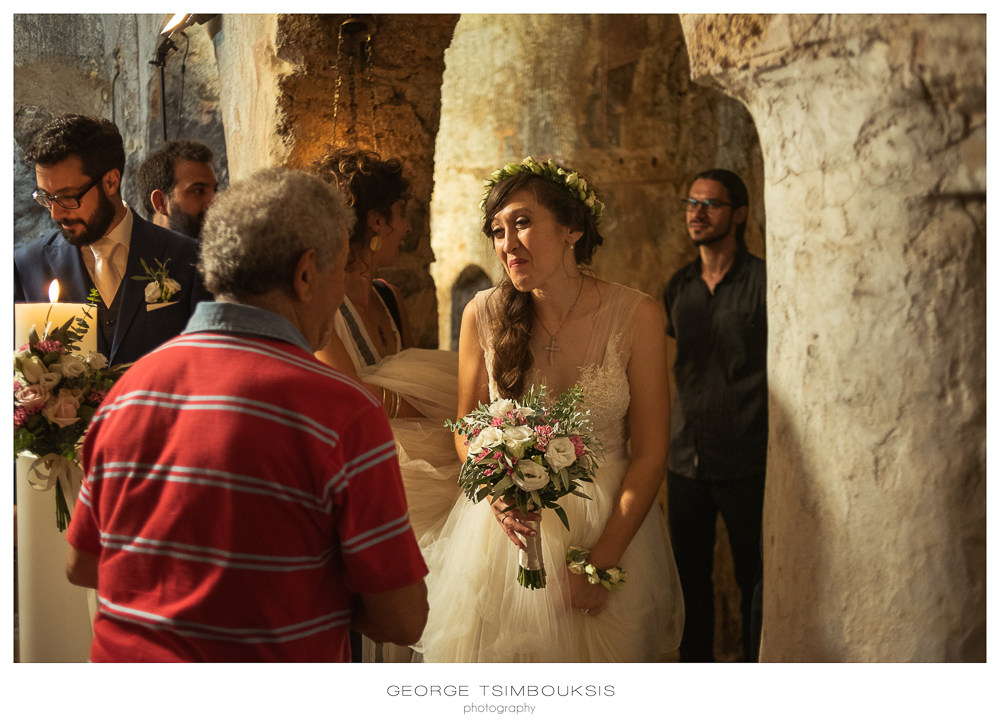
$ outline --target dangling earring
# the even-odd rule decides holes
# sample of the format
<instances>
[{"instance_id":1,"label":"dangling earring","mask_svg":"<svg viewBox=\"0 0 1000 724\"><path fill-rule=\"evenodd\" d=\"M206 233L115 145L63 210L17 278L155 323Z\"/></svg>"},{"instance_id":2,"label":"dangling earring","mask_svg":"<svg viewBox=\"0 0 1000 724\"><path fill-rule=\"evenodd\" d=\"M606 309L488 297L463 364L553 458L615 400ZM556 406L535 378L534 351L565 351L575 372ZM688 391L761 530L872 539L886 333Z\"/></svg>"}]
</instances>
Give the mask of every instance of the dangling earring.
<instances>
[{"instance_id":1,"label":"dangling earring","mask_svg":"<svg viewBox=\"0 0 1000 724\"><path fill-rule=\"evenodd\" d=\"M380 250L383 245L383 241L380 235L380 230L376 230L376 234L370 241L369 245L371 250L376 252Z\"/></svg>"}]
</instances>

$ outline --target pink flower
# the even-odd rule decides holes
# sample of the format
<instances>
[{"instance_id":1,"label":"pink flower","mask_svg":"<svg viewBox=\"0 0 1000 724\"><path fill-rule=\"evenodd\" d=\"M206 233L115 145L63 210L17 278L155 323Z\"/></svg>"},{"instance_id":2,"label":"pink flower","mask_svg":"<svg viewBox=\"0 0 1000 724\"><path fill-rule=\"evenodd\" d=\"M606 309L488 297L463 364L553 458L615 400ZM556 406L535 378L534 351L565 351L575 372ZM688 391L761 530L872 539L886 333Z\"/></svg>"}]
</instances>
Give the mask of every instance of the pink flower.
<instances>
[{"instance_id":1,"label":"pink flower","mask_svg":"<svg viewBox=\"0 0 1000 724\"><path fill-rule=\"evenodd\" d=\"M570 439L573 444L575 453L577 457L584 455L586 451L585 446L581 437L579 436L571 436Z\"/></svg>"},{"instance_id":2,"label":"pink flower","mask_svg":"<svg viewBox=\"0 0 1000 724\"><path fill-rule=\"evenodd\" d=\"M101 404L107 395L108 391L104 390L92 390L88 397L88 401L95 405Z\"/></svg>"},{"instance_id":3,"label":"pink flower","mask_svg":"<svg viewBox=\"0 0 1000 724\"><path fill-rule=\"evenodd\" d=\"M494 417L491 423L493 427L501 427L503 424L503 420L499 417Z\"/></svg>"},{"instance_id":4,"label":"pink flower","mask_svg":"<svg viewBox=\"0 0 1000 724\"><path fill-rule=\"evenodd\" d=\"M503 456L502 452L498 450L498 451L494 452L492 456L494 458L492 459L501 460Z\"/></svg>"},{"instance_id":5,"label":"pink flower","mask_svg":"<svg viewBox=\"0 0 1000 724\"><path fill-rule=\"evenodd\" d=\"M78 397L71 391L67 390L61 390L58 398L52 401L43 411L43 415L59 427L64 427L75 424L80 419L77 415L80 404Z\"/></svg>"},{"instance_id":6,"label":"pink flower","mask_svg":"<svg viewBox=\"0 0 1000 724\"><path fill-rule=\"evenodd\" d=\"M61 345L57 340L45 339L40 341L36 344L36 348L43 353L58 352L61 350Z\"/></svg>"},{"instance_id":7,"label":"pink flower","mask_svg":"<svg viewBox=\"0 0 1000 724\"><path fill-rule=\"evenodd\" d=\"M14 393L15 401L28 413L36 411L44 407L50 398L51 394L40 385L36 385L23 386Z\"/></svg>"},{"instance_id":8,"label":"pink flower","mask_svg":"<svg viewBox=\"0 0 1000 724\"><path fill-rule=\"evenodd\" d=\"M16 392L24 386L16 379L14 379L13 382L13 391Z\"/></svg>"},{"instance_id":9,"label":"pink flower","mask_svg":"<svg viewBox=\"0 0 1000 724\"><path fill-rule=\"evenodd\" d=\"M30 350L30 344L26 343L20 346L16 351L20 354L26 352Z\"/></svg>"},{"instance_id":10,"label":"pink flower","mask_svg":"<svg viewBox=\"0 0 1000 724\"><path fill-rule=\"evenodd\" d=\"M23 427L29 415L28 411L22 407L14 407L14 428Z\"/></svg>"}]
</instances>

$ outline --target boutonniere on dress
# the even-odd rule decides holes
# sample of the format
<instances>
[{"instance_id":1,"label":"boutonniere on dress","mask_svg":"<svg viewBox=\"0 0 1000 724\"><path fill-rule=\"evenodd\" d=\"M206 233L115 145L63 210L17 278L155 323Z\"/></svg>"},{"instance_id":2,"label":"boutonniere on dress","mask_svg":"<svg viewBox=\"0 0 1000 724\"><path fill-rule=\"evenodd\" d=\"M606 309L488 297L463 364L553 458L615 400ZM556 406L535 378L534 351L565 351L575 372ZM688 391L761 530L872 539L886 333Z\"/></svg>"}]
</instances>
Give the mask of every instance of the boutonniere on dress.
<instances>
[{"instance_id":1,"label":"boutonniere on dress","mask_svg":"<svg viewBox=\"0 0 1000 724\"><path fill-rule=\"evenodd\" d=\"M166 264L170 261L169 257L165 263L155 259L154 260L158 268L152 269L145 259L140 259L141 263L148 275L142 276L133 276L132 279L138 281L148 281L144 294L146 302L150 304L169 302L172 296L181 290L181 284L169 277L168 270Z\"/></svg>"}]
</instances>

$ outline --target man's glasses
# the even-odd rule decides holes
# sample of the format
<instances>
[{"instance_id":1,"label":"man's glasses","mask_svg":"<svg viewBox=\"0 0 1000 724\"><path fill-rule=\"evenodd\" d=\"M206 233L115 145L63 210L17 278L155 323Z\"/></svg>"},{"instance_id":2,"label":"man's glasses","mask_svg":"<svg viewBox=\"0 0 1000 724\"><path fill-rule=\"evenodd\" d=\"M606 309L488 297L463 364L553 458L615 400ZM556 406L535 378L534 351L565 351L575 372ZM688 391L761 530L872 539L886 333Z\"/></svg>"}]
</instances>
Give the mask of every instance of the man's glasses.
<instances>
[{"instance_id":1,"label":"man's glasses","mask_svg":"<svg viewBox=\"0 0 1000 724\"><path fill-rule=\"evenodd\" d=\"M46 208L51 208L53 203L57 203L60 206L66 209L76 209L80 207L82 197L88 193L90 189L98 183L100 179L92 179L78 194L72 195L56 196L50 195L43 191L37 188L32 193L32 198L40 205Z\"/></svg>"},{"instance_id":2,"label":"man's glasses","mask_svg":"<svg viewBox=\"0 0 1000 724\"><path fill-rule=\"evenodd\" d=\"M703 208L708 212L718 210L725 206L730 206L730 203L721 201L716 199L708 199L702 200L691 198L681 199L686 211L691 212L696 212L699 208Z\"/></svg>"}]
</instances>

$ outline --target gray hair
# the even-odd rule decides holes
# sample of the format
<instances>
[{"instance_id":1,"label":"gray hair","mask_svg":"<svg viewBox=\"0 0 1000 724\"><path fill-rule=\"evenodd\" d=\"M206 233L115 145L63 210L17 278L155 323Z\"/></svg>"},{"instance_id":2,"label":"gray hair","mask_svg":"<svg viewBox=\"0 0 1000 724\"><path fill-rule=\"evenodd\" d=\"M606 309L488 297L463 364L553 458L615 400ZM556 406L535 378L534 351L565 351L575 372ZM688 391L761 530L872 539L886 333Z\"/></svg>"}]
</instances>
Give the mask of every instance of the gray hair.
<instances>
[{"instance_id":1,"label":"gray hair","mask_svg":"<svg viewBox=\"0 0 1000 724\"><path fill-rule=\"evenodd\" d=\"M296 266L305 250L316 249L318 269L325 272L337 257L354 227L354 212L346 204L340 191L312 174L290 169L272 168L258 171L221 192L207 212L200 252L199 270L209 291L236 299L265 294L276 289L290 289Z\"/></svg>"}]
</instances>

